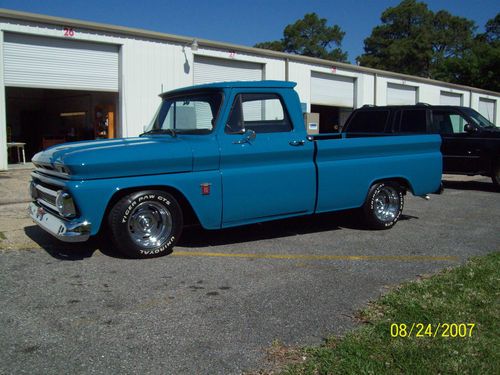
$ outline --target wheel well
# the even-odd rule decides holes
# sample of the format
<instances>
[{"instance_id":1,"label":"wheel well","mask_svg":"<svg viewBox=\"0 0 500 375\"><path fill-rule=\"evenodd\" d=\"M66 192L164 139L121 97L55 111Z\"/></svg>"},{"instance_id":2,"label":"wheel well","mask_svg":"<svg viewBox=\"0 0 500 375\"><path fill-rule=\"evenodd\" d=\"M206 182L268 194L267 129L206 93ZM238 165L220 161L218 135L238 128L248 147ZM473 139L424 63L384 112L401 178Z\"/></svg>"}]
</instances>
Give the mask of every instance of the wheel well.
<instances>
[{"instance_id":1,"label":"wheel well","mask_svg":"<svg viewBox=\"0 0 500 375\"><path fill-rule=\"evenodd\" d=\"M180 206L183 214L184 225L199 225L199 220L190 203L180 191L174 188L167 186L142 186L138 187L128 188L119 190L112 196L107 205L103 218L99 232L101 232L107 225L107 218L110 211L117 202L128 194L139 191L148 190L158 190L166 192L172 195L176 199Z\"/></svg>"},{"instance_id":2,"label":"wheel well","mask_svg":"<svg viewBox=\"0 0 500 375\"><path fill-rule=\"evenodd\" d=\"M374 182L370 185L372 186L376 183L385 182L394 182L398 184L403 190L403 194L404 194L408 191L412 192L412 188L410 183L409 182L409 181L404 178L399 177L395 177L393 178L385 178L373 181Z\"/></svg>"}]
</instances>

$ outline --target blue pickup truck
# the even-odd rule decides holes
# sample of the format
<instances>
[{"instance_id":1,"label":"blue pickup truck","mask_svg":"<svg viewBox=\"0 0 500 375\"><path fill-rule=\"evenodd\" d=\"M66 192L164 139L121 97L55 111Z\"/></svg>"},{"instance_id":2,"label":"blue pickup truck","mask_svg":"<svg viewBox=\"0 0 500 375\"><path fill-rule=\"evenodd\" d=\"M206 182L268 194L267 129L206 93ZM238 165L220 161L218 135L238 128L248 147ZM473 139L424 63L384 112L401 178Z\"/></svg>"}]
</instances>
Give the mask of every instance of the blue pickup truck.
<instances>
[{"instance_id":1,"label":"blue pickup truck","mask_svg":"<svg viewBox=\"0 0 500 375\"><path fill-rule=\"evenodd\" d=\"M439 190L442 170L439 135L411 135L357 138L347 138L342 134L308 136L305 129L299 98L292 82L263 81L215 83L180 89L161 94L162 102L150 125L140 137L69 143L52 147L35 155L30 191L33 200L28 207L33 221L60 240L71 242L83 241L104 231L110 235L116 248L127 256L145 258L168 254L180 238L183 226L193 219L206 229L217 229L296 216L355 208L359 208L369 226L375 229L391 228L402 213L405 192L409 191L415 195L422 196Z\"/></svg>"}]
</instances>

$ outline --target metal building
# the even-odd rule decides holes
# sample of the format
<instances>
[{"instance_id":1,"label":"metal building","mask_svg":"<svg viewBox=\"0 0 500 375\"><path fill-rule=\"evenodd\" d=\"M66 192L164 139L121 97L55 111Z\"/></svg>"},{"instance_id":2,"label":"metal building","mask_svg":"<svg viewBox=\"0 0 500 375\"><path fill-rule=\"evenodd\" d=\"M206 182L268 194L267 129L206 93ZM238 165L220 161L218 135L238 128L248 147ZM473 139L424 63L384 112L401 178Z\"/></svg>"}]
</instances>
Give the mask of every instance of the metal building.
<instances>
[{"instance_id":1,"label":"metal building","mask_svg":"<svg viewBox=\"0 0 500 375\"><path fill-rule=\"evenodd\" d=\"M147 125L160 101L158 93L180 87L202 83L233 80L289 80L297 82L297 89L305 112L320 113L320 132L330 132L337 126L343 124L352 110L366 104L413 104L420 102L470 106L498 125L500 121L499 105L500 93L352 65L194 38L184 37L149 31L8 10L0 9L0 169L7 169L9 162L17 163L22 156L16 153L21 148L26 154L27 161L36 152L51 145L63 142L88 139L136 136Z\"/></svg>"}]
</instances>

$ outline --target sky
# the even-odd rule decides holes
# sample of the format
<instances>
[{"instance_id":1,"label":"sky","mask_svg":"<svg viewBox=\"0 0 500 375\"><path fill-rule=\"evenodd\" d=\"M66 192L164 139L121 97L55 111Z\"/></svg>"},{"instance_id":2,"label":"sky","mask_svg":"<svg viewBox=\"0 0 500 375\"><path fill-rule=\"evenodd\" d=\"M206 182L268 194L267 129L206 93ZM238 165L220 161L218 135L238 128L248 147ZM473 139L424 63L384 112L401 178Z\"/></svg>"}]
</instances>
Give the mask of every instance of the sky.
<instances>
[{"instance_id":1,"label":"sky","mask_svg":"<svg viewBox=\"0 0 500 375\"><path fill-rule=\"evenodd\" d=\"M400 0L352 0L348 1L324 0L210 0L206 1L196 0L100 0L0 0L0 8L24 11L49 15L144 29L172 34L249 46L260 42L281 39L285 26L303 18L305 13L315 12L322 18L326 18L328 25L338 24L345 33L342 49L348 52L348 60L353 63L356 57L363 53L363 40L371 34L373 27L380 24L380 16L386 8L399 4ZM500 0L427 0L426 2L431 10L436 11L443 9L455 15L465 17L474 21L481 33L484 29L484 24L500 12Z\"/></svg>"}]
</instances>

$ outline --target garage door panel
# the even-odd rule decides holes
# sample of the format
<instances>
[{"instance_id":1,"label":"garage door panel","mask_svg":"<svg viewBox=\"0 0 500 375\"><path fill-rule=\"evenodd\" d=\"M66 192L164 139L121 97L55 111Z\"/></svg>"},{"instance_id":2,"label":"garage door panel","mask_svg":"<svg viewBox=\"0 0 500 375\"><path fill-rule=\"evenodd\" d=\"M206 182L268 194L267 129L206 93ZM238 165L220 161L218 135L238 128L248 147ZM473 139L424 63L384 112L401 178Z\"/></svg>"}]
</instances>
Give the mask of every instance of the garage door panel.
<instances>
[{"instance_id":1,"label":"garage door panel","mask_svg":"<svg viewBox=\"0 0 500 375\"><path fill-rule=\"evenodd\" d=\"M204 84L214 82L241 81L258 81L263 79L263 65L258 63L229 60L202 56L195 56L194 61L194 84Z\"/></svg>"},{"instance_id":2,"label":"garage door panel","mask_svg":"<svg viewBox=\"0 0 500 375\"><path fill-rule=\"evenodd\" d=\"M479 101L479 105L478 112L491 122L495 124L496 106L496 101L489 99L484 98L480 98Z\"/></svg>"},{"instance_id":3,"label":"garage door panel","mask_svg":"<svg viewBox=\"0 0 500 375\"><path fill-rule=\"evenodd\" d=\"M388 83L387 86L387 105L415 105L417 101L417 88L412 86Z\"/></svg>"},{"instance_id":4,"label":"garage door panel","mask_svg":"<svg viewBox=\"0 0 500 375\"><path fill-rule=\"evenodd\" d=\"M463 95L454 93L441 91L440 96L440 105L461 106L462 104L462 96Z\"/></svg>"},{"instance_id":5,"label":"garage door panel","mask_svg":"<svg viewBox=\"0 0 500 375\"><path fill-rule=\"evenodd\" d=\"M311 77L311 103L313 104L344 107L350 108L354 108L355 89L354 78L322 73L312 72Z\"/></svg>"},{"instance_id":6,"label":"garage door panel","mask_svg":"<svg viewBox=\"0 0 500 375\"><path fill-rule=\"evenodd\" d=\"M63 89L86 89L108 91L118 91L119 87L118 76L118 69L119 59L118 46L54 38L50 38L27 35L6 33L4 43L4 78L6 86Z\"/></svg>"}]
</instances>

